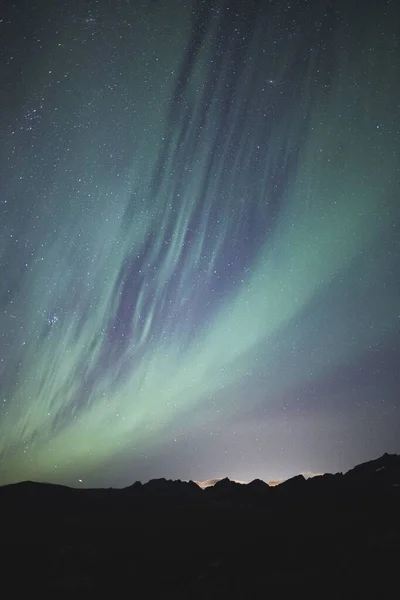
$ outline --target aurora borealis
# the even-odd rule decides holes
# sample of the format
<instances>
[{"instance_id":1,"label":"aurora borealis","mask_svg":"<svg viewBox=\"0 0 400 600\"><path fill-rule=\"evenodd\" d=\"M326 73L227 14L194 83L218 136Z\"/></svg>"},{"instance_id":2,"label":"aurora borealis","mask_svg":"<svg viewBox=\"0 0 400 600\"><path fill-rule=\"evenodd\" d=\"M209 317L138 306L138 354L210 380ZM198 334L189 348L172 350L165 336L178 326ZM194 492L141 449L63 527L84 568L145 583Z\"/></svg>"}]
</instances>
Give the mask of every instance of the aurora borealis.
<instances>
[{"instance_id":1,"label":"aurora borealis","mask_svg":"<svg viewBox=\"0 0 400 600\"><path fill-rule=\"evenodd\" d=\"M132 0L65 2L54 0L4 8L1 21L0 220L0 484L27 479L89 485L125 485L152 477L205 479L215 477L280 479L302 471L339 471L384 452L400 452L400 234L400 10L397 2L218 0Z\"/></svg>"}]
</instances>

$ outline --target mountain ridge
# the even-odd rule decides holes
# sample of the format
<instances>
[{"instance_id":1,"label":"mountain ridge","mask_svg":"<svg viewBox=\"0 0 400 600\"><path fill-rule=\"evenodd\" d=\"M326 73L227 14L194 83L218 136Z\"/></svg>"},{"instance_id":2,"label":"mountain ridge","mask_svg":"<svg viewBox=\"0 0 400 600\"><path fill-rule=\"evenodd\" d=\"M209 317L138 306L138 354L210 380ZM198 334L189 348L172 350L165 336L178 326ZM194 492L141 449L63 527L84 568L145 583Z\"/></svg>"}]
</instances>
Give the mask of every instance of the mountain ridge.
<instances>
[{"instance_id":1,"label":"mountain ridge","mask_svg":"<svg viewBox=\"0 0 400 600\"><path fill-rule=\"evenodd\" d=\"M96 488L76 487L48 482L40 482L28 480L0 486L0 496L7 489L24 490L35 493L47 491L53 494L68 490L81 492L88 491L101 493L112 490L114 492L140 492L165 493L167 489L177 491L190 490L194 492L198 490L205 491L215 488L220 492L225 493L242 488L257 489L283 488L304 486L309 481L319 482L324 479L344 477L348 479L353 478L360 480L377 481L381 482L385 480L392 481L393 485L400 485L400 455L385 453L382 456L359 464L344 472L316 474L311 477L305 477L302 473L277 483L269 483L257 478L248 482L238 481L227 477L210 479L204 482L191 480L169 479L163 477L151 479L144 483L138 480L123 488Z\"/></svg>"},{"instance_id":2,"label":"mountain ridge","mask_svg":"<svg viewBox=\"0 0 400 600\"><path fill-rule=\"evenodd\" d=\"M77 488L29 481L0 487L1 541L5 556L2 563L2 586L20 593L48 592L57 597L73 593L80 597L113 596L146 589L148 597L203 600L227 598L259 598L268 590L275 598L303 597L328 600L391 598L397 582L400 549L400 456L385 454L379 458L357 466L344 473L326 474L309 478L299 474L274 487L258 479L246 484L224 478L204 490L192 481L153 479L146 483L136 482L126 488Z\"/></svg>"}]
</instances>

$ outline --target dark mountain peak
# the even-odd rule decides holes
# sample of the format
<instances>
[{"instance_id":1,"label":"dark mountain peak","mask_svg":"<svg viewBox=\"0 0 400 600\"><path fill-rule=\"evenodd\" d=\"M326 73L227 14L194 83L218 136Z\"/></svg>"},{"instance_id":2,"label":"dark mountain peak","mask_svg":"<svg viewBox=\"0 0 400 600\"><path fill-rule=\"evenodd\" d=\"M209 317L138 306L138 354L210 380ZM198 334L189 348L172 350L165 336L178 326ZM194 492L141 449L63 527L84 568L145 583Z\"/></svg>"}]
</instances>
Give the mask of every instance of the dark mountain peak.
<instances>
[{"instance_id":1,"label":"dark mountain peak","mask_svg":"<svg viewBox=\"0 0 400 600\"><path fill-rule=\"evenodd\" d=\"M162 487L168 484L169 483L173 483L173 480L168 480L165 478L157 478L149 480L146 484L145 482L144 486L149 487Z\"/></svg>"},{"instance_id":2,"label":"dark mountain peak","mask_svg":"<svg viewBox=\"0 0 400 600\"><path fill-rule=\"evenodd\" d=\"M304 483L306 480L305 476L301 474L299 475L295 475L294 477L290 477L290 479L286 479L286 481L284 481L279 485L292 484Z\"/></svg>"},{"instance_id":3,"label":"dark mountain peak","mask_svg":"<svg viewBox=\"0 0 400 600\"><path fill-rule=\"evenodd\" d=\"M204 492L212 497L230 497L234 498L237 497L237 492L241 491L247 487L246 485L235 481L233 481L226 477L222 479L216 481L214 485L205 488Z\"/></svg>"},{"instance_id":4,"label":"dark mountain peak","mask_svg":"<svg viewBox=\"0 0 400 600\"><path fill-rule=\"evenodd\" d=\"M339 472L334 474L328 473L320 475L317 475L308 479L307 480L307 488L310 494L334 495L341 492L344 488L344 477L342 473Z\"/></svg>"},{"instance_id":5,"label":"dark mountain peak","mask_svg":"<svg viewBox=\"0 0 400 600\"><path fill-rule=\"evenodd\" d=\"M19 482L13 484L9 484L2 487L3 490L13 491L13 492L30 494L45 493L51 492L52 493L70 492L73 488L64 485L45 482L38 482L30 480L25 481Z\"/></svg>"},{"instance_id":6,"label":"dark mountain peak","mask_svg":"<svg viewBox=\"0 0 400 600\"><path fill-rule=\"evenodd\" d=\"M294 487L303 486L306 482L306 481L305 477L301 474L295 476L284 481L277 486L276 487L280 489L290 489Z\"/></svg>"},{"instance_id":7,"label":"dark mountain peak","mask_svg":"<svg viewBox=\"0 0 400 600\"><path fill-rule=\"evenodd\" d=\"M224 490L239 489L243 484L231 480L227 477L220 480L215 483L214 488L220 490Z\"/></svg>"},{"instance_id":8,"label":"dark mountain peak","mask_svg":"<svg viewBox=\"0 0 400 600\"><path fill-rule=\"evenodd\" d=\"M173 480L162 478L152 479L142 486L143 491L153 494L158 494L162 496L167 496L186 495L201 492L199 486L192 481Z\"/></svg>"},{"instance_id":9,"label":"dark mountain peak","mask_svg":"<svg viewBox=\"0 0 400 600\"><path fill-rule=\"evenodd\" d=\"M356 466L345 474L345 479L351 486L355 487L380 489L383 490L400 486L400 456L395 454L390 454L386 453L377 459L366 462Z\"/></svg>"},{"instance_id":10,"label":"dark mountain peak","mask_svg":"<svg viewBox=\"0 0 400 600\"><path fill-rule=\"evenodd\" d=\"M135 481L133 484L123 489L133 491L138 491L142 489L143 488L143 484L139 481Z\"/></svg>"},{"instance_id":11,"label":"dark mountain peak","mask_svg":"<svg viewBox=\"0 0 400 600\"><path fill-rule=\"evenodd\" d=\"M252 491L257 492L264 492L270 489L270 486L265 482L257 478L247 484L247 488Z\"/></svg>"},{"instance_id":12,"label":"dark mountain peak","mask_svg":"<svg viewBox=\"0 0 400 600\"><path fill-rule=\"evenodd\" d=\"M393 483L400 483L400 455L384 453L381 457L358 465L346 472L345 476L348 478L377 479L389 481Z\"/></svg>"}]
</instances>

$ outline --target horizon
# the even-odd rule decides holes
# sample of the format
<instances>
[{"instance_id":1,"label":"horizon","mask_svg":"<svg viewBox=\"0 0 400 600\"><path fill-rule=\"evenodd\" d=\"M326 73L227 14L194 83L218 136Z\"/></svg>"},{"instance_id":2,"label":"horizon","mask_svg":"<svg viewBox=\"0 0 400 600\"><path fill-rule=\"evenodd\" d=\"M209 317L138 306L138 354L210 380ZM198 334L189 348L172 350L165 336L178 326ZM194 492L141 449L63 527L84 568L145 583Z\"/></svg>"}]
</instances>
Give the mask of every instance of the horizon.
<instances>
[{"instance_id":1,"label":"horizon","mask_svg":"<svg viewBox=\"0 0 400 600\"><path fill-rule=\"evenodd\" d=\"M382 455L353 466L348 471L342 471L319 473L306 472L294 474L287 478L278 480L271 480L267 481L257 477L246 480L239 480L225 476L223 477L216 477L201 481L190 479L173 479L165 477L158 477L150 479L145 482L137 480L123 487L110 487L106 488L97 486L93 487L86 487L84 480L79 480L74 484L58 484L48 481L40 481L24 480L8 484L0 485L0 489L5 486L29 483L41 485L54 485L63 487L67 487L71 489L126 489L138 483L144 486L153 481L164 481L168 483L172 482L193 483L203 490L212 487L221 481L225 480L242 485L247 485L255 481L261 481L271 487L275 487L292 479L301 476L306 480L327 475L345 475L350 472L356 467L381 461L387 457L396 457L400 459L400 455L392 454L386 452Z\"/></svg>"},{"instance_id":2,"label":"horizon","mask_svg":"<svg viewBox=\"0 0 400 600\"><path fill-rule=\"evenodd\" d=\"M0 177L0 484L27 479L66 483L80 480L91 487L124 487L131 481L167 477L205 481L210 473L238 479L283 480L296 473L344 471L384 452L400 453L400 280L398 274L400 251L400 43L400 12L396 3L367 2L362 9L346 0L293 2L171 0L167 3L90 0L71 3L31 1L22 10L17 3L4 6L1 22L2 62Z\"/></svg>"}]
</instances>

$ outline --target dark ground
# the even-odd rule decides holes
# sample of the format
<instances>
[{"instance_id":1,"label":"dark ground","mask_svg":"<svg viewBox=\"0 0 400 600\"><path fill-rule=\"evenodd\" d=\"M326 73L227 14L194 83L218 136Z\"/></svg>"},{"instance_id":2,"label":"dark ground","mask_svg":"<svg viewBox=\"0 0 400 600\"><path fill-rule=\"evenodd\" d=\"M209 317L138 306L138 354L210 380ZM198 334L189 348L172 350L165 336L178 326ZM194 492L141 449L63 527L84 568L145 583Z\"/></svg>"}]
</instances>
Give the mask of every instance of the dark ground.
<instances>
[{"instance_id":1,"label":"dark ground","mask_svg":"<svg viewBox=\"0 0 400 600\"><path fill-rule=\"evenodd\" d=\"M328 475L307 480L297 477L272 489L259 481L245 486L225 480L204 491L192 483L155 480L145 485L137 484L123 490L80 490L30 482L0 488L1 540L1 590L12 591L14 598L25 592L34 596L38 593L60 597L108 597L119 594L142 598L266 598L383 599L400 597L400 456L386 455L356 468L346 474Z\"/></svg>"}]
</instances>

